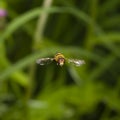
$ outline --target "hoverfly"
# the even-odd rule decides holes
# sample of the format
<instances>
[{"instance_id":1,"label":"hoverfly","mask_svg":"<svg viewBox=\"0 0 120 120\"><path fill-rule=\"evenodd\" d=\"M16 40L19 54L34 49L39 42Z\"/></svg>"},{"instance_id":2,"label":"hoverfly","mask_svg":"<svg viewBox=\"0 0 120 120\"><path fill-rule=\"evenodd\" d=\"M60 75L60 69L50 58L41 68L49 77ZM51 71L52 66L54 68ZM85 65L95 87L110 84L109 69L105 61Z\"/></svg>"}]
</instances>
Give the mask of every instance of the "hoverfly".
<instances>
[{"instance_id":1,"label":"hoverfly","mask_svg":"<svg viewBox=\"0 0 120 120\"><path fill-rule=\"evenodd\" d=\"M72 63L77 66L82 66L80 65L85 64L85 61L84 60L74 59L69 59L65 58L63 54L59 53L58 53L52 58L41 58L36 61L36 63L40 64L41 65L45 65L50 63L54 61L58 64L57 65L63 66L65 63L65 62Z\"/></svg>"}]
</instances>

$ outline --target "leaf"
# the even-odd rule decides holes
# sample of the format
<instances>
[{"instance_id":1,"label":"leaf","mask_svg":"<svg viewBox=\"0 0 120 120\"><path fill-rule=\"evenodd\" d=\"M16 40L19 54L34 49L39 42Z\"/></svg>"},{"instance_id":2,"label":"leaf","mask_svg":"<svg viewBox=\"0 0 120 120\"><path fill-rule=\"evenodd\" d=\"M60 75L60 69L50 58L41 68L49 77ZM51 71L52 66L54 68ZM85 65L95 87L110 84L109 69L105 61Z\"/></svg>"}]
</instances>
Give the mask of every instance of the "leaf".
<instances>
[{"instance_id":1,"label":"leaf","mask_svg":"<svg viewBox=\"0 0 120 120\"><path fill-rule=\"evenodd\" d=\"M48 56L52 54L56 54L59 50L60 51L65 54L69 54L70 53L72 54L77 53L77 55L81 55L80 54L85 56L90 59L92 59L98 62L99 62L100 58L100 57L94 54L92 54L89 52L76 47L65 47L59 46L55 47L56 46L48 48L43 49L39 52L37 52L28 56L14 64L14 65L11 66L0 74L0 80L3 80L10 76L11 74L17 71L22 69L23 68L24 68L29 65L33 63L34 61L36 64L36 59L41 58L45 56Z\"/></svg>"}]
</instances>

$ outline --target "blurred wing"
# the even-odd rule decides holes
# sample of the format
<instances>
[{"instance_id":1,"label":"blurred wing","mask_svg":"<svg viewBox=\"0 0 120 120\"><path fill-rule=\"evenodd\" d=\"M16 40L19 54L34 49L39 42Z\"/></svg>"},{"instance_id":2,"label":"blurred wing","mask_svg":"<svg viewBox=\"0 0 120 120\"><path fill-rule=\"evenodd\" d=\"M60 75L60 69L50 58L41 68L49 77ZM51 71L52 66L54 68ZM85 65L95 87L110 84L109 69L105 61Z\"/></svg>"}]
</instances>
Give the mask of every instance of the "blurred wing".
<instances>
[{"instance_id":1,"label":"blurred wing","mask_svg":"<svg viewBox=\"0 0 120 120\"><path fill-rule=\"evenodd\" d=\"M77 66L82 66L80 65L85 64L85 61L84 60L74 59L67 59L68 61L68 63L72 63Z\"/></svg>"},{"instance_id":2,"label":"blurred wing","mask_svg":"<svg viewBox=\"0 0 120 120\"><path fill-rule=\"evenodd\" d=\"M54 59L55 58L41 58L37 60L36 63L42 65L50 64Z\"/></svg>"}]
</instances>

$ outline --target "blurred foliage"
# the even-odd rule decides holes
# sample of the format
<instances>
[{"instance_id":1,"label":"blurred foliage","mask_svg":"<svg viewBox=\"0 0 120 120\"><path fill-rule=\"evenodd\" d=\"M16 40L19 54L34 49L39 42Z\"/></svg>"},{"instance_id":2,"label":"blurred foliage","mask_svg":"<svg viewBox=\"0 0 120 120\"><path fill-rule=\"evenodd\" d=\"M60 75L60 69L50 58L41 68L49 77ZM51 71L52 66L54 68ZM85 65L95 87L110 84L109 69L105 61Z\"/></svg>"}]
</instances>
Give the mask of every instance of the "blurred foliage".
<instances>
[{"instance_id":1,"label":"blurred foliage","mask_svg":"<svg viewBox=\"0 0 120 120\"><path fill-rule=\"evenodd\" d=\"M0 16L0 22L4 22L4 27L0 28L0 120L119 120L120 118L120 61L120 7L120 0L54 0L56 1L48 0L41 0L37 1L33 0L1 0L0 7L6 9L7 13L7 16ZM61 52L68 58L85 59L86 64L80 67L77 67L66 63L63 67L57 66L54 62L48 65L42 66L36 64L36 59L44 57L53 57L57 52Z\"/></svg>"}]
</instances>

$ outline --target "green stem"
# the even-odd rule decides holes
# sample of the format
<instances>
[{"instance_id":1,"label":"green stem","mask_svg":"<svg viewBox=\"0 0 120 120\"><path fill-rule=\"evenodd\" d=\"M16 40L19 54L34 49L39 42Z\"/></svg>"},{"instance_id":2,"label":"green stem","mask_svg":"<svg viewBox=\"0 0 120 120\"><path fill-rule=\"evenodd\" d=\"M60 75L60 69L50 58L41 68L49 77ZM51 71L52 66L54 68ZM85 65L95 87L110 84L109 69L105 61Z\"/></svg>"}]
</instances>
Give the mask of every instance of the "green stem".
<instances>
[{"instance_id":1,"label":"green stem","mask_svg":"<svg viewBox=\"0 0 120 120\"><path fill-rule=\"evenodd\" d=\"M91 49L94 44L94 40L93 42L95 31L94 32L95 28L94 30L94 24L89 24L88 26L87 39L86 37L87 41L86 44L86 48ZM98 0L91 0L90 3L91 3L90 8L90 15L92 19L93 23L96 23L97 14Z\"/></svg>"},{"instance_id":2,"label":"green stem","mask_svg":"<svg viewBox=\"0 0 120 120\"><path fill-rule=\"evenodd\" d=\"M39 15L41 16L39 16L35 32L33 44L33 49L32 47L33 51L37 49L38 44L40 44L42 40L44 32L44 31L46 24L48 16L48 13L43 12L43 13ZM26 92L27 92L26 97L27 101L31 96L32 95L34 88L33 90L35 77L36 67L36 63L34 63L30 66L29 77L29 85ZM43 7L44 8L49 8L51 5L53 0L44 0Z\"/></svg>"},{"instance_id":3,"label":"green stem","mask_svg":"<svg viewBox=\"0 0 120 120\"><path fill-rule=\"evenodd\" d=\"M44 13L40 14L37 24L37 25L34 38L35 42L35 46L41 42L42 40L43 34L45 33L43 33L47 22L48 14L49 13L42 12ZM44 0L43 7L44 8L49 8L51 5L53 0Z\"/></svg>"}]
</instances>

